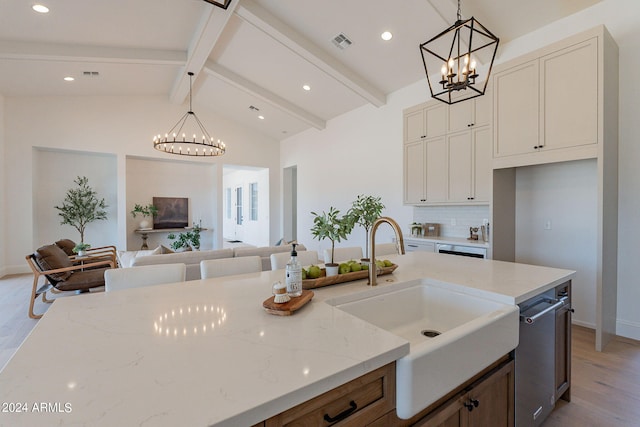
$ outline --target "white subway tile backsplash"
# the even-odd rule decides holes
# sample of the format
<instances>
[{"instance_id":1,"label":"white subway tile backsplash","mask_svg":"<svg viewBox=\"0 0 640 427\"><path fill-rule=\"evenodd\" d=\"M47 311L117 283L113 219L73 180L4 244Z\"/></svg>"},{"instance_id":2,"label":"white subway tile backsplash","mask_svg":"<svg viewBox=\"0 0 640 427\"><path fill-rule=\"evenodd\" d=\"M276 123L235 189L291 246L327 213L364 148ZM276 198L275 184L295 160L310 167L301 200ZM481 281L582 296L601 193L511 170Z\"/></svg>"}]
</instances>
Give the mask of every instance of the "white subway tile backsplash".
<instances>
[{"instance_id":1,"label":"white subway tile backsplash","mask_svg":"<svg viewBox=\"0 0 640 427\"><path fill-rule=\"evenodd\" d=\"M490 218L489 205L474 206L476 205L466 205L464 206L440 206L414 207L413 216L413 221L420 223L436 223L440 224L440 235L448 237L457 237L464 238L469 237L469 227L480 227L483 223L483 219ZM455 219L455 225L452 225L452 219Z\"/></svg>"}]
</instances>

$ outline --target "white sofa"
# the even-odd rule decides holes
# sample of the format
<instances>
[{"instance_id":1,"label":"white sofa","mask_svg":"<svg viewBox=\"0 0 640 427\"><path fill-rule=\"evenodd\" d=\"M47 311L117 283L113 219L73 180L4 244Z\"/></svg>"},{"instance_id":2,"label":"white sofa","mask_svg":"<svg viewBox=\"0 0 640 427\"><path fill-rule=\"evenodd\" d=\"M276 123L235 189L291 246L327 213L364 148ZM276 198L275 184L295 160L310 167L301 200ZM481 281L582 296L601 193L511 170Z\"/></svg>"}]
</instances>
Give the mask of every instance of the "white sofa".
<instances>
[{"instance_id":1,"label":"white sofa","mask_svg":"<svg viewBox=\"0 0 640 427\"><path fill-rule=\"evenodd\" d=\"M121 267L132 267L144 265L154 265L172 263L184 263L186 266L186 280L197 280L201 278L200 273L200 261L205 260L257 255L261 257L262 267L263 271L271 270L270 256L272 253L291 252L292 248L290 244L280 246L258 247L240 247L233 249L221 249L168 253L164 253L163 247L160 246L154 250L140 251L119 251L118 256L119 262ZM297 245L297 250L305 250L304 245Z\"/></svg>"}]
</instances>

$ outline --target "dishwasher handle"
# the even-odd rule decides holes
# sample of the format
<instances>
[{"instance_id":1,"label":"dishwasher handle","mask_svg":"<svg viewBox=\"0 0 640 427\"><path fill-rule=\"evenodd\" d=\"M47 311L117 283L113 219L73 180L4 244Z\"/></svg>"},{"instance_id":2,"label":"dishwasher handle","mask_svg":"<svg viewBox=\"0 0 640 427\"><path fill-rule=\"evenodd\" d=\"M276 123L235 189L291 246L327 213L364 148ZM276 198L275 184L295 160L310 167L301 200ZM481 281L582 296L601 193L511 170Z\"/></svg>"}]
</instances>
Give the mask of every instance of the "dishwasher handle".
<instances>
[{"instance_id":1,"label":"dishwasher handle","mask_svg":"<svg viewBox=\"0 0 640 427\"><path fill-rule=\"evenodd\" d=\"M536 322L536 320L548 313L556 310L564 306L566 302L566 298L562 298L543 310L542 310L531 316L520 316L521 322L524 322L526 324L532 324ZM549 300L552 302L555 300Z\"/></svg>"}]
</instances>

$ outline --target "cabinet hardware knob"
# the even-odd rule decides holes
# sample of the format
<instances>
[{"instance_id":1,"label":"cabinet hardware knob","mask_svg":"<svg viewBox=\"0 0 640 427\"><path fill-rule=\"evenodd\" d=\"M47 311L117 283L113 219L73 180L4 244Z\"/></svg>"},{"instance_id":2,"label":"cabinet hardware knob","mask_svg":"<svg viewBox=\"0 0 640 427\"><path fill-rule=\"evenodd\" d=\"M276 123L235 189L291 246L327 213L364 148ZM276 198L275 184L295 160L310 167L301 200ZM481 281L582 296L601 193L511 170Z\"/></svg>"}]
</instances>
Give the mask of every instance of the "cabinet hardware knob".
<instances>
[{"instance_id":1,"label":"cabinet hardware knob","mask_svg":"<svg viewBox=\"0 0 640 427\"><path fill-rule=\"evenodd\" d=\"M470 399L469 403L463 403L463 405L469 412L473 411L473 409L478 407L480 402L478 400L474 399Z\"/></svg>"},{"instance_id":2,"label":"cabinet hardware knob","mask_svg":"<svg viewBox=\"0 0 640 427\"><path fill-rule=\"evenodd\" d=\"M347 417L357 409L357 405L355 401L351 400L349 404L350 406L349 408L338 414L334 417L332 417L327 414L324 415L324 420L330 423L333 423L343 419Z\"/></svg>"}]
</instances>

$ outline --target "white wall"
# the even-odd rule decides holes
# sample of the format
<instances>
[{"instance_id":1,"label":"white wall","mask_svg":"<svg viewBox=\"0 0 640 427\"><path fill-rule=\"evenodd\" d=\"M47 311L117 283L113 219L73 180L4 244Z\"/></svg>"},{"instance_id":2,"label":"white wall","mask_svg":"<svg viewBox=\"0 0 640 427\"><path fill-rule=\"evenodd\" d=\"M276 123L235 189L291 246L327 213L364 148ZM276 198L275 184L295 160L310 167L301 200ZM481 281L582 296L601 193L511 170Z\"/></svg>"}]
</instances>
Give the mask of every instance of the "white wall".
<instances>
[{"instance_id":1,"label":"white wall","mask_svg":"<svg viewBox=\"0 0 640 427\"><path fill-rule=\"evenodd\" d=\"M321 251L330 247L330 242L313 240L310 232L313 222L312 212L328 211L331 205L344 213L360 193L380 197L386 208L382 214L394 218L408 235L413 216L413 207L402 205L402 175L403 171L402 146L402 109L426 101L428 88L421 81L388 96L386 105L379 108L365 106L328 121L324 131L310 130L291 137L281 143L281 168L297 166L297 195L298 217L297 240L311 250ZM366 238L363 228L356 227L347 242L341 242L335 246L361 246L364 251ZM377 242L390 241L393 234L388 226L384 225L379 228Z\"/></svg>"},{"instance_id":2,"label":"white wall","mask_svg":"<svg viewBox=\"0 0 640 427\"><path fill-rule=\"evenodd\" d=\"M597 163L596 159L517 168L516 175L516 262L569 269L577 271L576 277L572 282L572 304L574 309L573 322L595 329L596 317L597 210Z\"/></svg>"},{"instance_id":3,"label":"white wall","mask_svg":"<svg viewBox=\"0 0 640 427\"><path fill-rule=\"evenodd\" d=\"M6 274L6 255L5 244L1 242L6 242L6 231L7 225L6 214L6 203L7 205L5 186L6 188L7 157L5 147L5 125L4 112L5 106L4 97L0 94L0 277Z\"/></svg>"},{"instance_id":4,"label":"white wall","mask_svg":"<svg viewBox=\"0 0 640 427\"><path fill-rule=\"evenodd\" d=\"M85 232L85 242L94 247L104 246L112 243L112 236L117 235L117 226L116 215L118 206L116 181L112 178L116 175L116 156L96 153L76 152L57 150L33 149L34 174L33 179L33 238L36 247L53 243L58 240L67 238L80 243L80 234L75 228L69 225L61 225L61 218L55 206L62 206L68 190L78 188L74 180L79 176L88 178L88 184L97 194L97 199L105 199L106 205L107 219L93 222L87 225Z\"/></svg>"},{"instance_id":5,"label":"white wall","mask_svg":"<svg viewBox=\"0 0 640 427\"><path fill-rule=\"evenodd\" d=\"M226 172L229 167L225 167L225 171L223 178L223 193L227 188L231 188L231 218L226 217L226 199L223 204L224 218L224 237L233 240L240 240L245 243L256 246L268 246L275 243L280 237L269 235L269 204L270 200L269 193L269 170L263 169L230 168L231 172ZM258 183L258 220L250 220L250 191L249 184ZM236 187L242 187L243 204L243 219L241 227L236 225L236 218L235 191Z\"/></svg>"},{"instance_id":6,"label":"white wall","mask_svg":"<svg viewBox=\"0 0 640 427\"><path fill-rule=\"evenodd\" d=\"M141 159L128 157L126 163L126 197L127 227L127 250L139 250L142 243L140 235L134 233L143 217L139 214L134 218L130 213L136 203L144 205L152 203L154 197L188 197L188 222L189 226L202 220L202 227L208 229L201 232L201 249L214 249L215 233L219 231L213 225L217 210L215 164L187 162L179 158L163 160ZM150 250L161 244L169 247L172 241L167 238L169 233L149 234L147 243Z\"/></svg>"},{"instance_id":7,"label":"white wall","mask_svg":"<svg viewBox=\"0 0 640 427\"><path fill-rule=\"evenodd\" d=\"M110 178L117 184L118 211L116 215L118 227L110 242L121 248L127 247L128 234L127 225L130 217L126 190L132 188L127 181L127 158L153 159L164 161L176 158L153 150L151 142L152 136L167 129L184 113L185 105L173 105L163 96L135 97L114 97L4 97L5 138L4 175L7 179L4 199L11 202L4 210L5 235L1 245L6 255L2 265L6 274L26 271L25 255L33 251L39 243L34 236L34 219L33 180L35 164L33 160L33 149L63 149L73 152L116 156L116 174ZM263 135L201 109L195 104L195 109L206 128L211 132L221 136L227 144L227 152L222 158L190 159L191 164L221 165L223 161L235 164L270 168L271 194L280 194L279 163L277 142ZM270 204L270 216L278 219L280 206L277 199ZM221 229L221 212L217 212L212 227ZM63 166L73 172L77 168L71 157ZM215 169L216 185L221 186L221 166ZM275 222L271 226L271 234L280 235L279 223ZM219 196L220 190L211 186L211 191ZM66 189L69 185L63 181L60 186ZM150 185L142 179L139 186Z\"/></svg>"},{"instance_id":8,"label":"white wall","mask_svg":"<svg viewBox=\"0 0 640 427\"><path fill-rule=\"evenodd\" d=\"M326 130L321 131L311 130L288 138L281 145L282 168L298 164L298 182L299 240L314 249L328 245L311 244L309 230L311 223L310 211L328 209L330 204L342 209L359 193L369 193L381 196L388 207L385 213L396 218L404 228L412 221L412 209L402 206L402 109L426 101L427 82L419 81L388 96L388 103L382 108L363 107L328 122ZM640 3L635 0L605 0L589 8L501 46L497 61L502 62L601 24L605 24L618 45L621 76L619 102L619 193L618 329L616 333L640 340L640 312L637 308L640 294L637 277L637 243L640 239L640 173L640 145L637 140L640 130L640 104L636 101L640 90L640 80L632 78L632 71L640 68L640 29L637 24L640 13ZM355 231L352 240L363 245L364 233Z\"/></svg>"}]
</instances>

